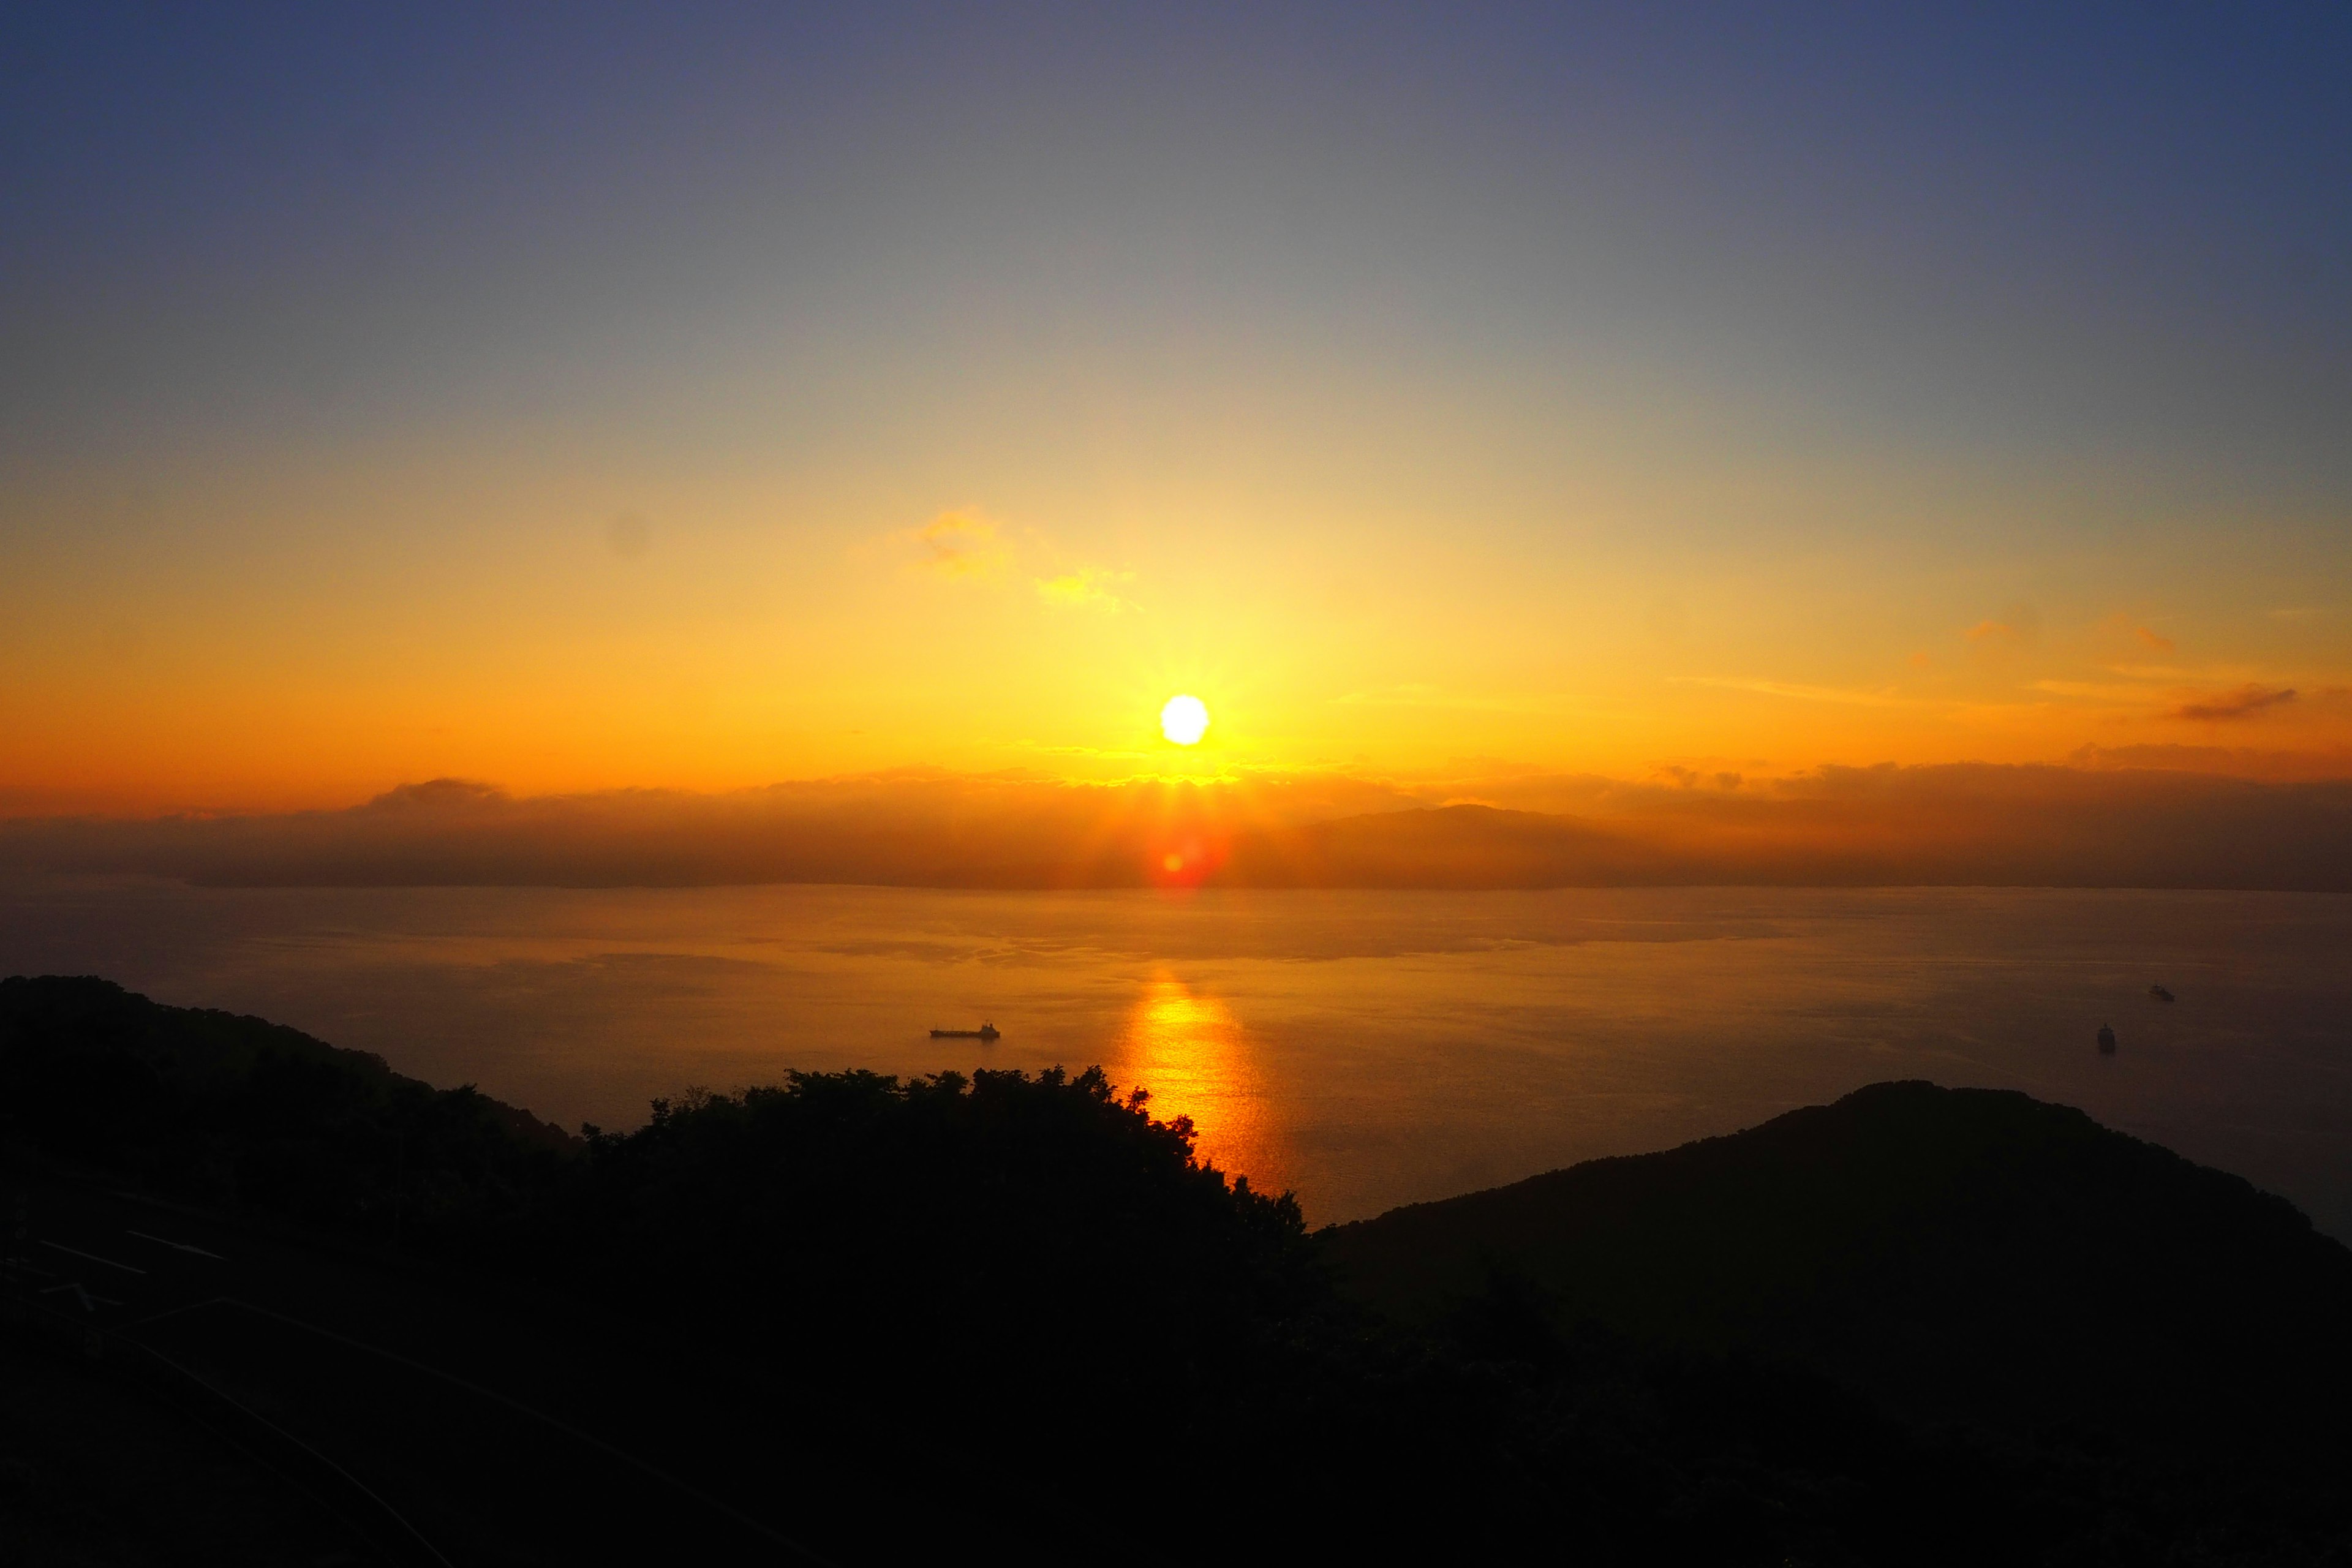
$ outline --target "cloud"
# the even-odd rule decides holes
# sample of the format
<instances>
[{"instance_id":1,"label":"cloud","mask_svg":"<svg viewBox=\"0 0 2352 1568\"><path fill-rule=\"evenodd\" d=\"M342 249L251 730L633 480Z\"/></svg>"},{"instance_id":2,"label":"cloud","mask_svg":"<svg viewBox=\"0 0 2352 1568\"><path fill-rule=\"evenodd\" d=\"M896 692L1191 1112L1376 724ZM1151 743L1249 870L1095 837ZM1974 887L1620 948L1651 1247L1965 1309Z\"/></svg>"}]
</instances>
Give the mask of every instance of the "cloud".
<instances>
[{"instance_id":1,"label":"cloud","mask_svg":"<svg viewBox=\"0 0 2352 1568\"><path fill-rule=\"evenodd\" d=\"M1867 706L1908 706L1908 700L1891 691L1863 689L1844 689L1759 679L1690 676L1667 677L1670 684L1691 685L1745 691L1799 700Z\"/></svg>"},{"instance_id":2,"label":"cloud","mask_svg":"<svg viewBox=\"0 0 2352 1568\"><path fill-rule=\"evenodd\" d=\"M2108 747L2087 743L2070 754L2069 763L2077 768L2112 770L2158 770L2284 782L2322 782L2352 779L2352 747L2295 752L2199 744L2159 743Z\"/></svg>"},{"instance_id":3,"label":"cloud","mask_svg":"<svg viewBox=\"0 0 2352 1568\"><path fill-rule=\"evenodd\" d=\"M2039 613L2031 605L2014 605L2005 609L1999 618L1989 617L1969 627L1963 635L1969 643L1986 647L2013 647L2031 644L2038 639L2041 625Z\"/></svg>"},{"instance_id":4,"label":"cloud","mask_svg":"<svg viewBox=\"0 0 2352 1568\"><path fill-rule=\"evenodd\" d=\"M1556 716L1566 710L1566 700L1555 695L1503 692L1479 694L1450 690L1430 682L1407 682L1386 687L1346 692L1329 700L1336 705L1353 707L1423 709L1469 712Z\"/></svg>"},{"instance_id":5,"label":"cloud","mask_svg":"<svg viewBox=\"0 0 2352 1568\"><path fill-rule=\"evenodd\" d=\"M2268 783L2176 773L1998 764L1831 768L1790 779L1708 782L1696 769L1665 769L1653 784L1611 784L1578 816L1457 805L1444 809L1383 813L1236 837L1222 879L1261 886L1532 887L1655 885L1895 885L2352 889L2352 782Z\"/></svg>"},{"instance_id":6,"label":"cloud","mask_svg":"<svg viewBox=\"0 0 2352 1568\"><path fill-rule=\"evenodd\" d=\"M2271 710L2294 701L2298 694L2294 689L2271 689L2250 683L2235 689L2188 701L2169 711L2168 718L2212 722L2253 719Z\"/></svg>"},{"instance_id":7,"label":"cloud","mask_svg":"<svg viewBox=\"0 0 2352 1568\"><path fill-rule=\"evenodd\" d=\"M1705 772L1677 764L1666 764L1659 770L1663 776L1672 780L1676 787L1685 790L1694 789L1704 784L1710 784L1717 788L1728 790L1739 788L1746 782L1743 773L1732 771Z\"/></svg>"},{"instance_id":8,"label":"cloud","mask_svg":"<svg viewBox=\"0 0 2352 1568\"><path fill-rule=\"evenodd\" d=\"M2111 641L2132 640L2160 656L2169 658L2177 651L2174 640L2137 621L2129 613L2119 610L2103 618L2095 628Z\"/></svg>"},{"instance_id":9,"label":"cloud","mask_svg":"<svg viewBox=\"0 0 2352 1568\"><path fill-rule=\"evenodd\" d=\"M371 813L414 811L454 811L470 808L495 808L508 804L511 798L501 787L485 782L454 777L445 777L398 785L352 809Z\"/></svg>"},{"instance_id":10,"label":"cloud","mask_svg":"<svg viewBox=\"0 0 2352 1568\"><path fill-rule=\"evenodd\" d=\"M2144 700L2147 694L2144 688L2055 679L2042 679L2033 682L2032 689L2058 696L2072 697L2108 702L2135 703Z\"/></svg>"},{"instance_id":11,"label":"cloud","mask_svg":"<svg viewBox=\"0 0 2352 1568\"><path fill-rule=\"evenodd\" d=\"M993 521L967 511L947 511L905 536L919 548L919 568L940 575L961 579L985 579L1001 574L1010 558L1010 547L1000 539L998 527Z\"/></svg>"},{"instance_id":12,"label":"cloud","mask_svg":"<svg viewBox=\"0 0 2352 1568\"><path fill-rule=\"evenodd\" d=\"M1101 568L1083 567L1074 572L1035 583L1039 595L1048 603L1064 606L1090 609L1113 614L1139 607L1115 592L1118 587L1135 582L1136 573Z\"/></svg>"}]
</instances>

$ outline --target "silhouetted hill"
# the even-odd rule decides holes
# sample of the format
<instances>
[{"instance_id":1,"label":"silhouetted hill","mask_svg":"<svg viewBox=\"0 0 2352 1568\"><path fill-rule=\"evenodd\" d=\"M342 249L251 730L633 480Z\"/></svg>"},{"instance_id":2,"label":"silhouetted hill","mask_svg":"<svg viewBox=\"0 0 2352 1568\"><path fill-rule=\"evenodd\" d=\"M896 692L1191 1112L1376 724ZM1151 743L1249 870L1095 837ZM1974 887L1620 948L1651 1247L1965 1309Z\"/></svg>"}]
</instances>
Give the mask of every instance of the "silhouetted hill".
<instances>
[{"instance_id":1,"label":"silhouetted hill","mask_svg":"<svg viewBox=\"0 0 2352 1568\"><path fill-rule=\"evenodd\" d=\"M2010 1092L1883 1083L1747 1131L1658 1153L1592 1162L1492 1191L1402 1209L1327 1234L1324 1243L1348 1289L1411 1322L1432 1323L1487 1290L1497 1273L1533 1288L1555 1325L1592 1323L1658 1348L1768 1356L1819 1370L1914 1418L1959 1418L2020 1432L2053 1420L2133 1439L2246 1447L2345 1437L2352 1382L2352 1255L2281 1198L2097 1124L2081 1112Z\"/></svg>"},{"instance_id":2,"label":"silhouetted hill","mask_svg":"<svg viewBox=\"0 0 2352 1568\"><path fill-rule=\"evenodd\" d=\"M1049 1562L1569 1557L1593 1563L2322 1563L2352 1552L2352 1455L2341 1422L2352 1260L2279 1199L2024 1097L1886 1084L1731 1137L1574 1170L1309 1237L1291 1200L1258 1194L1198 1161L1186 1121L1160 1122L1099 1073L794 1074L781 1085L656 1104L647 1126L573 1140L468 1090L441 1091L263 1021L159 1006L98 980L0 982L0 1163L20 1206L4 1282L14 1320L100 1331L213 1376L450 1542L500 1542L493 1560L775 1561L785 1536L844 1563L1017 1553ZM340 1244L240 1226L255 1211L326 1228ZM152 1214L124 1184L205 1202Z\"/></svg>"},{"instance_id":3,"label":"silhouetted hill","mask_svg":"<svg viewBox=\"0 0 2352 1568\"><path fill-rule=\"evenodd\" d=\"M0 1140L58 1159L121 1173L160 1190L199 1200L239 1204L373 1234L421 1226L479 1226L527 1207L551 1168L579 1144L559 1129L466 1086L446 1091L393 1072L378 1056L331 1047L293 1028L226 1012L161 1005L100 978L0 978Z\"/></svg>"}]
</instances>

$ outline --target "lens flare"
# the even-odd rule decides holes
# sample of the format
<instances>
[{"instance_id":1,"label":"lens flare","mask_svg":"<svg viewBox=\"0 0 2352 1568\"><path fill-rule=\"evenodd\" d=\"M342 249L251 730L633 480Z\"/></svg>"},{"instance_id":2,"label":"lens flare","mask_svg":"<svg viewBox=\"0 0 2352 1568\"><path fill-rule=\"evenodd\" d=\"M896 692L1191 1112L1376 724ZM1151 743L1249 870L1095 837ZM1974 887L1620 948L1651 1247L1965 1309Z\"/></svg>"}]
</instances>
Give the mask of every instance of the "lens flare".
<instances>
[{"instance_id":1,"label":"lens flare","mask_svg":"<svg viewBox=\"0 0 2352 1568\"><path fill-rule=\"evenodd\" d=\"M1199 742L1209 726L1210 719L1205 704L1194 696L1178 695L1171 698L1163 707L1160 718L1161 730L1165 738L1175 744L1189 746Z\"/></svg>"}]
</instances>

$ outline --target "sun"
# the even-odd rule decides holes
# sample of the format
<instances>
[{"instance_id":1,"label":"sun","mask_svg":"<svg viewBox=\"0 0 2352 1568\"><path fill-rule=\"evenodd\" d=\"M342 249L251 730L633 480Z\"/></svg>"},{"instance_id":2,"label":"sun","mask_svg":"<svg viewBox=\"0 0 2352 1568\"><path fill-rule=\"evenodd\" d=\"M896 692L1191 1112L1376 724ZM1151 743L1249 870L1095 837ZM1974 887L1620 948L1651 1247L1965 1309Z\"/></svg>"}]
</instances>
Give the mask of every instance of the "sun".
<instances>
[{"instance_id":1,"label":"sun","mask_svg":"<svg viewBox=\"0 0 2352 1568\"><path fill-rule=\"evenodd\" d=\"M1204 703L1192 695L1178 695L1171 698L1163 707L1160 716L1160 728L1167 740L1178 745L1191 746L1199 742L1209 726L1210 717Z\"/></svg>"}]
</instances>

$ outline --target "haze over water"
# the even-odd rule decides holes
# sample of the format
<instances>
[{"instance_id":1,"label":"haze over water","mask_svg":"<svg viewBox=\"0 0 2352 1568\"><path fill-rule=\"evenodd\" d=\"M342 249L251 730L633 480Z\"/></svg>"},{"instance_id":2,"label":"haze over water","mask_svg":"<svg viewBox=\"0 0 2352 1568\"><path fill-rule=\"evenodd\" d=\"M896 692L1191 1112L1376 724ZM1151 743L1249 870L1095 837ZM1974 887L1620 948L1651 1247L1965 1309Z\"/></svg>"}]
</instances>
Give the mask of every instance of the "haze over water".
<instances>
[{"instance_id":1,"label":"haze over water","mask_svg":"<svg viewBox=\"0 0 2352 1568\"><path fill-rule=\"evenodd\" d=\"M1318 1225L1506 1182L1564 1164L1727 1131L1889 1078L2023 1089L2284 1193L2336 1236L2352 1232L2352 899L2338 895L2088 890L1681 889L1507 892L977 893L814 886L667 889L197 889L155 881L41 880L0 885L0 973L100 973L165 1002L259 1013L441 1085L467 1081L564 1124L635 1125L652 1097L774 1080L790 1068L898 1072L1102 1063L1117 1083L1149 1087L1157 1114L1192 1116L1207 1156L1264 1186L1293 1188ZM986 1020L1004 1031L994 1046L928 1036ZM2102 1023L2121 1037L2114 1058L2095 1053Z\"/></svg>"}]
</instances>

